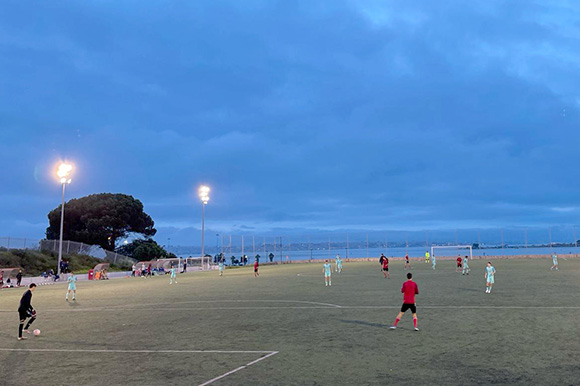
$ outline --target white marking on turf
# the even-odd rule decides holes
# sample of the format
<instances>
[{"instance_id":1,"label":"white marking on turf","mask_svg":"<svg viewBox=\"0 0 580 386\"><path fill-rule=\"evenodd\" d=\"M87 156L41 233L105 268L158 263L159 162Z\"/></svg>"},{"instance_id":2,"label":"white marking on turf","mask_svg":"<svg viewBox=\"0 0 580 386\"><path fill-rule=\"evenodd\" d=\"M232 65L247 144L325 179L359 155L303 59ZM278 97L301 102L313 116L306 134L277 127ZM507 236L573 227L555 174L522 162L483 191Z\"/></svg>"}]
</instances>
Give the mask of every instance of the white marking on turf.
<instances>
[{"instance_id":1,"label":"white marking on turf","mask_svg":"<svg viewBox=\"0 0 580 386\"><path fill-rule=\"evenodd\" d=\"M267 306L233 307L183 307L133 308L125 306L123 311L145 311L149 312L154 311L193 311L216 310L256 310L279 309L302 309L306 310L310 309L314 310L327 309L399 309L402 305L392 305L380 306L376 305L362 306L316 306ZM445 305L426 306L418 305L418 309L539 309L556 310L561 309L580 310L580 306L467 306ZM92 308L70 309L47 309L41 311L46 313L57 312L104 312L108 311L113 312L118 312L117 308L94 307ZM13 310L0 310L0 313L7 313L14 312Z\"/></svg>"},{"instance_id":2,"label":"white marking on turf","mask_svg":"<svg viewBox=\"0 0 580 386\"><path fill-rule=\"evenodd\" d=\"M270 357L274 355L278 354L278 352L270 352L270 353L262 357L250 362L235 369L225 373L219 376L205 382L199 385L200 386L205 386L228 376L234 373L244 369L250 366Z\"/></svg>"},{"instance_id":3,"label":"white marking on turf","mask_svg":"<svg viewBox=\"0 0 580 386\"><path fill-rule=\"evenodd\" d=\"M238 350L130 350L108 349L41 349L7 348L0 348L0 351L17 352L30 352L53 353L61 352L66 353L143 353L147 354L150 353L154 354L163 353L176 354L193 353L207 353L230 354L267 354L259 358L207 381L198 386L204 386L208 385L246 368L279 353L278 351L260 351Z\"/></svg>"},{"instance_id":4,"label":"white marking on turf","mask_svg":"<svg viewBox=\"0 0 580 386\"><path fill-rule=\"evenodd\" d=\"M179 304L209 303L251 303L255 302L286 303L297 303L319 305L330 307L340 308L342 306L334 304L317 302L296 300L200 300L198 301L188 301L165 303L140 303L141 306L154 306L172 304L170 305ZM124 308L128 305L114 305L106 308Z\"/></svg>"},{"instance_id":5,"label":"white marking on turf","mask_svg":"<svg viewBox=\"0 0 580 386\"><path fill-rule=\"evenodd\" d=\"M279 352L273 351L243 350L133 350L111 349L47 349L33 348L29 349L21 348L0 348L0 351L23 352L47 352L84 353L210 353L233 354L269 354L269 356Z\"/></svg>"}]
</instances>

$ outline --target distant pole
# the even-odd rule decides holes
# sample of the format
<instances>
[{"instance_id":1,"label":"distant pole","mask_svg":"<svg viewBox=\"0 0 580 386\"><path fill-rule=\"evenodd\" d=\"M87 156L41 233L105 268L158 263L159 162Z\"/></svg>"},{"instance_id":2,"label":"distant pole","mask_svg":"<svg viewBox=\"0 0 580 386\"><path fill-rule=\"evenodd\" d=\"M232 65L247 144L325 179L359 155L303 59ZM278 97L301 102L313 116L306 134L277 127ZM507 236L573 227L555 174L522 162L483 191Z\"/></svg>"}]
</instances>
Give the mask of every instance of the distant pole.
<instances>
[{"instance_id":1,"label":"distant pole","mask_svg":"<svg viewBox=\"0 0 580 386\"><path fill-rule=\"evenodd\" d=\"M210 190L209 186L201 185L198 191L198 195L202 202L202 220L201 243L201 262L203 267L204 256L205 258L204 247L205 223L205 208L209 200L209 194ZM210 267L210 262L208 258L208 270Z\"/></svg>"},{"instance_id":2,"label":"distant pole","mask_svg":"<svg viewBox=\"0 0 580 386\"><path fill-rule=\"evenodd\" d=\"M527 248L528 242L527 228L524 229L525 235L525 248Z\"/></svg>"},{"instance_id":3,"label":"distant pole","mask_svg":"<svg viewBox=\"0 0 580 386\"><path fill-rule=\"evenodd\" d=\"M244 237L242 234L241 239L241 250L242 262L243 264L244 252Z\"/></svg>"},{"instance_id":4,"label":"distant pole","mask_svg":"<svg viewBox=\"0 0 580 386\"><path fill-rule=\"evenodd\" d=\"M280 235L280 262L284 261L283 260L282 258L283 252L283 247L282 238Z\"/></svg>"},{"instance_id":5,"label":"distant pole","mask_svg":"<svg viewBox=\"0 0 580 386\"><path fill-rule=\"evenodd\" d=\"M58 257L56 273L60 276L60 267L62 259L63 232L64 230L64 219L65 197L65 185L71 183L70 175L72 171L72 165L64 163L61 163L58 168L57 175L60 179L60 183L62 184L62 190L61 213L60 224L59 247Z\"/></svg>"},{"instance_id":6,"label":"distant pole","mask_svg":"<svg viewBox=\"0 0 580 386\"><path fill-rule=\"evenodd\" d=\"M58 258L57 269L57 275L60 275L60 267L62 259L62 249L63 239L64 217L64 210L65 204L64 200L65 196L65 189L66 183L62 183L62 193L61 214L60 225L59 246Z\"/></svg>"},{"instance_id":7,"label":"distant pole","mask_svg":"<svg viewBox=\"0 0 580 386\"><path fill-rule=\"evenodd\" d=\"M221 245L220 252L222 259L223 257L223 233L221 236Z\"/></svg>"},{"instance_id":8,"label":"distant pole","mask_svg":"<svg viewBox=\"0 0 580 386\"><path fill-rule=\"evenodd\" d=\"M366 256L368 259L369 255L369 236L367 232L366 237Z\"/></svg>"}]
</instances>

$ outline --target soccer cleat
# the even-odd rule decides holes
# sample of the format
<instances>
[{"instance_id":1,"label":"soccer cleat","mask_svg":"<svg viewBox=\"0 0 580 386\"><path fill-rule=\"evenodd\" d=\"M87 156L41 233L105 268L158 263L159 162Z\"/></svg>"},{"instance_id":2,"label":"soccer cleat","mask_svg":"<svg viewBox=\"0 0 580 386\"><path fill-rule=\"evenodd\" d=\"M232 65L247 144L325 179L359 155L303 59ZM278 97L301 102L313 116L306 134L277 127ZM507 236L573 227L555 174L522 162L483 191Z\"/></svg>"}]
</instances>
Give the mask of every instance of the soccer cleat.
<instances>
[{"instance_id":1,"label":"soccer cleat","mask_svg":"<svg viewBox=\"0 0 580 386\"><path fill-rule=\"evenodd\" d=\"M392 326L390 327L389 328L389 329L393 329L393 330L398 328L396 326Z\"/></svg>"},{"instance_id":2,"label":"soccer cleat","mask_svg":"<svg viewBox=\"0 0 580 386\"><path fill-rule=\"evenodd\" d=\"M419 331L419 328L415 327L414 329L415 331Z\"/></svg>"},{"instance_id":3,"label":"soccer cleat","mask_svg":"<svg viewBox=\"0 0 580 386\"><path fill-rule=\"evenodd\" d=\"M28 339L25 337L18 337L18 339L19 341Z\"/></svg>"}]
</instances>

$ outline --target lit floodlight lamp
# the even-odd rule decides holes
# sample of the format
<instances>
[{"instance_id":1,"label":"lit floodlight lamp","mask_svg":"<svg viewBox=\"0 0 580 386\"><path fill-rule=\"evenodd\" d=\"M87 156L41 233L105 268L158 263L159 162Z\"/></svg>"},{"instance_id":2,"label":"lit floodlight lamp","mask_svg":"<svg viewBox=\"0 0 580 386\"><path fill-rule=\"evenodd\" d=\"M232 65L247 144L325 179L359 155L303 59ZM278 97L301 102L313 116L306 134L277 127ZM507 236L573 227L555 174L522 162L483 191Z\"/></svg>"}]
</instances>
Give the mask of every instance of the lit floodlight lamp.
<instances>
[{"instance_id":1,"label":"lit floodlight lamp","mask_svg":"<svg viewBox=\"0 0 580 386\"><path fill-rule=\"evenodd\" d=\"M199 188L198 193L199 197L204 205L208 203L209 199L209 195L210 189L208 186L203 185Z\"/></svg>"},{"instance_id":2,"label":"lit floodlight lamp","mask_svg":"<svg viewBox=\"0 0 580 386\"><path fill-rule=\"evenodd\" d=\"M62 163L58 166L57 175L60 179L61 184L70 184L71 182L70 176L73 168L71 164L63 163Z\"/></svg>"}]
</instances>

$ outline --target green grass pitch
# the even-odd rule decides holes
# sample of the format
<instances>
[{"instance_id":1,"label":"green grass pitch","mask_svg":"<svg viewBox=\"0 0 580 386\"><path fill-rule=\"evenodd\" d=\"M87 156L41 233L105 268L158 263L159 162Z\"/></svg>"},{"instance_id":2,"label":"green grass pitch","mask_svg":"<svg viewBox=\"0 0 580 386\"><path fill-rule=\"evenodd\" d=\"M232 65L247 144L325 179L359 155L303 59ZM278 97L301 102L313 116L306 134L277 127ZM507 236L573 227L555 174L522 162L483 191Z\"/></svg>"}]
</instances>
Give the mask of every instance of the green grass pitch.
<instances>
[{"instance_id":1,"label":"green grass pitch","mask_svg":"<svg viewBox=\"0 0 580 386\"><path fill-rule=\"evenodd\" d=\"M219 277L217 271L178 275L178 284L169 286L169 277L115 279L104 282L78 282L77 303L65 303L65 285L37 287L32 303L38 312L38 319L33 327L43 331L40 336L17 342L18 315L16 311L23 289L0 291L0 385L198 385L210 382L214 385L513 385L580 385L580 260L560 260L561 272L550 272L551 260L495 260L496 283L492 294L485 294L484 260L471 261L471 273L468 277L454 272L454 261L439 261L436 272L423 262L413 262L412 272L420 290L417 301L420 332L413 331L411 315L407 312L396 331L389 329L403 301L400 289L406 274L400 261L391 263L391 280L384 279L378 262L344 263L343 275L333 274L331 287L325 287L321 264L298 264L260 267L260 278L254 278L251 267L226 270L224 277Z\"/></svg>"}]
</instances>

